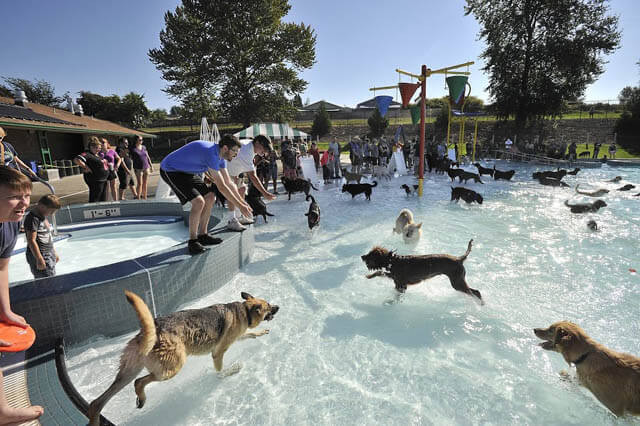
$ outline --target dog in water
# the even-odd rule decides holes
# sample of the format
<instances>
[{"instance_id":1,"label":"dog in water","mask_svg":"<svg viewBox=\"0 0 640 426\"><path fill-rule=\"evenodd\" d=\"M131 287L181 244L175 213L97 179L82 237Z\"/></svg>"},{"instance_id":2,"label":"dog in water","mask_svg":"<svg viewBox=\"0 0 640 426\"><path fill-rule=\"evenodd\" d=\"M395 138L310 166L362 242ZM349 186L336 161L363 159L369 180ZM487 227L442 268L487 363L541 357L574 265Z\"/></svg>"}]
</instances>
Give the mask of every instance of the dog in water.
<instances>
[{"instance_id":1,"label":"dog in water","mask_svg":"<svg viewBox=\"0 0 640 426\"><path fill-rule=\"evenodd\" d=\"M405 226L409 224L414 222L413 213L408 209L402 209L399 214L395 222L395 225L393 229L393 233L401 234Z\"/></svg>"},{"instance_id":2,"label":"dog in water","mask_svg":"<svg viewBox=\"0 0 640 426\"><path fill-rule=\"evenodd\" d=\"M362 184L344 184L342 187L342 193L348 192L352 195L352 199L359 194L364 193L367 200L370 201L371 199L372 188L377 186L377 181L374 181L373 184L364 183Z\"/></svg>"},{"instance_id":3,"label":"dog in water","mask_svg":"<svg viewBox=\"0 0 640 426\"><path fill-rule=\"evenodd\" d=\"M311 188L318 191L318 188L314 187L310 180L306 180L299 178L288 178L284 176L282 178L282 182L286 192L288 193L288 200L291 200L291 194L298 192L303 192L307 195L309 195Z\"/></svg>"},{"instance_id":4,"label":"dog in water","mask_svg":"<svg viewBox=\"0 0 640 426\"><path fill-rule=\"evenodd\" d=\"M256 328L262 321L270 321L280 308L244 292L240 293L245 302L237 302L213 305L202 309L194 309L177 312L155 319L142 299L132 292L125 291L126 298L135 310L141 325L141 332L128 342L121 356L119 370L115 379L109 388L89 405L88 414L91 426L100 425L100 413L109 400L135 378L134 386L137 397L137 407L142 408L146 402L145 387L152 382L171 379L180 371L189 355L202 355L211 353L216 371L220 372L223 367L223 357L228 348L236 341L268 334L268 329L253 333L246 330ZM135 379L145 367L150 373L143 377Z\"/></svg>"},{"instance_id":5,"label":"dog in water","mask_svg":"<svg viewBox=\"0 0 640 426\"><path fill-rule=\"evenodd\" d=\"M369 253L361 256L368 269L376 271L365 276L369 279L380 276L391 278L394 282L397 292L404 293L408 286L416 284L439 275L446 275L449 279L452 286L455 290L468 294L483 304L482 298L479 291L468 286L465 279L466 271L463 264L471 250L473 240L469 240L467 251L463 256L457 257L446 254L412 255L401 256L382 247L377 246L371 249Z\"/></svg>"},{"instance_id":6,"label":"dog in water","mask_svg":"<svg viewBox=\"0 0 640 426\"><path fill-rule=\"evenodd\" d=\"M503 171L497 170L494 164L494 175L493 173L494 180L500 180L498 179L509 180L509 182L514 175L516 170Z\"/></svg>"},{"instance_id":7,"label":"dog in water","mask_svg":"<svg viewBox=\"0 0 640 426\"><path fill-rule=\"evenodd\" d=\"M376 178L381 179L391 180L392 177L390 173L388 172L386 167L382 166L374 165L373 167L373 171L372 176Z\"/></svg>"},{"instance_id":8,"label":"dog in water","mask_svg":"<svg viewBox=\"0 0 640 426\"><path fill-rule=\"evenodd\" d=\"M266 205L262 199L262 195L259 191L255 186L251 185L245 198L246 202L252 208L254 219L258 216L262 216L266 224L267 222L267 216L273 217L274 215L268 212Z\"/></svg>"},{"instance_id":9,"label":"dog in water","mask_svg":"<svg viewBox=\"0 0 640 426\"><path fill-rule=\"evenodd\" d=\"M484 183L481 180L479 175L475 173L467 172L463 170L462 171L458 176L459 182L460 184L464 180L465 185L467 181L468 180L472 179L474 182L482 184ZM495 173L494 176L495 178Z\"/></svg>"},{"instance_id":10,"label":"dog in water","mask_svg":"<svg viewBox=\"0 0 640 426\"><path fill-rule=\"evenodd\" d=\"M599 197L604 195L605 194L609 193L609 189L600 189L592 191L583 191L579 190L579 185L581 184L577 184L575 188L576 193L583 195L594 197Z\"/></svg>"},{"instance_id":11,"label":"dog in water","mask_svg":"<svg viewBox=\"0 0 640 426\"><path fill-rule=\"evenodd\" d=\"M574 175L574 176L578 174L579 171L581 171L581 169L576 167L576 168L573 169L575 170L569 171L568 170L567 175Z\"/></svg>"},{"instance_id":12,"label":"dog in water","mask_svg":"<svg viewBox=\"0 0 640 426\"><path fill-rule=\"evenodd\" d=\"M635 188L635 185L629 184L627 184L622 187L617 189L619 191L628 191Z\"/></svg>"},{"instance_id":13,"label":"dog in water","mask_svg":"<svg viewBox=\"0 0 640 426\"><path fill-rule=\"evenodd\" d=\"M403 240L405 244L417 244L422 236L422 222L420 223L410 223L404 226L402 233Z\"/></svg>"},{"instance_id":14,"label":"dog in water","mask_svg":"<svg viewBox=\"0 0 640 426\"><path fill-rule=\"evenodd\" d=\"M309 229L312 230L315 226L319 225L320 219L320 208L315 199L312 195L306 195L306 201L312 200L309 206L309 211L304 215L307 216Z\"/></svg>"},{"instance_id":15,"label":"dog in water","mask_svg":"<svg viewBox=\"0 0 640 426\"><path fill-rule=\"evenodd\" d=\"M354 182L360 183L360 182L363 177L363 175L358 173L350 172L345 168L342 169L343 176L348 184L351 181L356 181Z\"/></svg>"},{"instance_id":16,"label":"dog in water","mask_svg":"<svg viewBox=\"0 0 640 426\"><path fill-rule=\"evenodd\" d=\"M617 183L621 181L622 180L622 176L617 176L612 179L605 181L606 182L613 183Z\"/></svg>"},{"instance_id":17,"label":"dog in water","mask_svg":"<svg viewBox=\"0 0 640 426\"><path fill-rule=\"evenodd\" d=\"M418 186L417 184L413 185L413 189L406 184L404 184L400 186L404 189L407 196L413 195L417 194Z\"/></svg>"},{"instance_id":18,"label":"dog in water","mask_svg":"<svg viewBox=\"0 0 640 426\"><path fill-rule=\"evenodd\" d=\"M565 205L570 208L572 213L578 213L597 212L600 208L608 206L603 200L598 199L592 203L569 204L568 200L565 201Z\"/></svg>"},{"instance_id":19,"label":"dog in water","mask_svg":"<svg viewBox=\"0 0 640 426\"><path fill-rule=\"evenodd\" d=\"M590 220L587 222L587 226L590 230L595 231L599 230L598 229L598 226L596 221L594 220Z\"/></svg>"},{"instance_id":20,"label":"dog in water","mask_svg":"<svg viewBox=\"0 0 640 426\"><path fill-rule=\"evenodd\" d=\"M627 414L640 416L640 358L630 354L617 352L610 349L592 339L581 327L568 321L559 321L546 328L534 328L534 334L543 341L539 346L543 349L560 353L567 363L575 365L578 380L581 385L585 387L605 406L616 416L623 416Z\"/></svg>"},{"instance_id":21,"label":"dog in water","mask_svg":"<svg viewBox=\"0 0 640 426\"><path fill-rule=\"evenodd\" d=\"M451 187L451 201L455 201L458 202L461 198L468 204L475 202L479 204L483 204L483 197L478 193L472 190L462 187Z\"/></svg>"},{"instance_id":22,"label":"dog in water","mask_svg":"<svg viewBox=\"0 0 640 426\"><path fill-rule=\"evenodd\" d=\"M477 168L479 176L486 175L488 175L492 177L493 177L495 168L495 165L493 169L489 168L486 168L482 166L477 162L472 164Z\"/></svg>"},{"instance_id":23,"label":"dog in water","mask_svg":"<svg viewBox=\"0 0 640 426\"><path fill-rule=\"evenodd\" d=\"M540 176L538 176L538 182L542 185L546 186L561 187L569 187L569 185L562 181L562 180L550 177Z\"/></svg>"}]
</instances>

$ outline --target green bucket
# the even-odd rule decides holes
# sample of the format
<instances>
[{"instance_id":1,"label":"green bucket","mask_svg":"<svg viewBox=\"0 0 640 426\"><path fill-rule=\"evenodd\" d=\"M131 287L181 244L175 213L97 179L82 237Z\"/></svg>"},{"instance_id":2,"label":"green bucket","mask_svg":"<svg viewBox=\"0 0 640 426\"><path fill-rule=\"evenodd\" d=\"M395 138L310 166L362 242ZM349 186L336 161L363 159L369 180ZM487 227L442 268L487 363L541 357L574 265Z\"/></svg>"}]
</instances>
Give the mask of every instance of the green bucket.
<instances>
[{"instance_id":1,"label":"green bucket","mask_svg":"<svg viewBox=\"0 0 640 426\"><path fill-rule=\"evenodd\" d=\"M410 108L412 123L414 125L418 124L420 120L420 105L415 104L417 105L411 105Z\"/></svg>"},{"instance_id":2,"label":"green bucket","mask_svg":"<svg viewBox=\"0 0 640 426\"><path fill-rule=\"evenodd\" d=\"M446 82L449 89L449 97L450 101L453 105L460 106L464 102L466 85L468 80L468 76L451 76L446 78Z\"/></svg>"}]
</instances>

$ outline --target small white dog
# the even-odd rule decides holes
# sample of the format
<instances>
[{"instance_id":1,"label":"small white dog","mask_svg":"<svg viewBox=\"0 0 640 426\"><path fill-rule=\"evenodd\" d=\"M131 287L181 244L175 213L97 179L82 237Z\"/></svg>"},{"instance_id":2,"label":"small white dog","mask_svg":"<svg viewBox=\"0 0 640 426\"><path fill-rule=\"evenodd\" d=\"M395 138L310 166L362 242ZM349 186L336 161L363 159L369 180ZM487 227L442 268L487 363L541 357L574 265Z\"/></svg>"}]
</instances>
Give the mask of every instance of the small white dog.
<instances>
[{"instance_id":1,"label":"small white dog","mask_svg":"<svg viewBox=\"0 0 640 426\"><path fill-rule=\"evenodd\" d=\"M408 224L413 223L413 213L408 209L402 209L399 214L398 218L396 219L395 226L393 230L394 233L403 234L404 227Z\"/></svg>"},{"instance_id":2,"label":"small white dog","mask_svg":"<svg viewBox=\"0 0 640 426\"><path fill-rule=\"evenodd\" d=\"M405 244L416 244L420 239L422 235L422 223L409 223L403 228L403 232L402 234Z\"/></svg>"}]
</instances>

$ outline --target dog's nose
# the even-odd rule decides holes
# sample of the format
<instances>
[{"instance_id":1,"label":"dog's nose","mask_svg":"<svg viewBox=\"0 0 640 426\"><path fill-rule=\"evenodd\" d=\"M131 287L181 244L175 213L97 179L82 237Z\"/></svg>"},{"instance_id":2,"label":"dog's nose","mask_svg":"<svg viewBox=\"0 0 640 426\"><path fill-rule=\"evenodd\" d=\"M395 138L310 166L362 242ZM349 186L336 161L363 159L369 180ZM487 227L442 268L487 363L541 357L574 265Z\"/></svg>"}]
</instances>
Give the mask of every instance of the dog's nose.
<instances>
[{"instance_id":1,"label":"dog's nose","mask_svg":"<svg viewBox=\"0 0 640 426\"><path fill-rule=\"evenodd\" d=\"M276 314L278 312L279 308L279 306L275 305L271 307L271 311L270 311L272 315Z\"/></svg>"}]
</instances>

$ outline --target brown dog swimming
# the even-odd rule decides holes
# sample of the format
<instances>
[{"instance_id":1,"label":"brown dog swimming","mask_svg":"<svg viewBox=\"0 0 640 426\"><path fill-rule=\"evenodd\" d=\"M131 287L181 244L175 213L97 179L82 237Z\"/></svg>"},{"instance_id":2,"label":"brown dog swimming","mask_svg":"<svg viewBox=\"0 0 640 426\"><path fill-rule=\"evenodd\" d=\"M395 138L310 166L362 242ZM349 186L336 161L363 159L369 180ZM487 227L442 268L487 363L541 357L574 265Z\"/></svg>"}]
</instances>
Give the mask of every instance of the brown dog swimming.
<instances>
[{"instance_id":1,"label":"brown dog swimming","mask_svg":"<svg viewBox=\"0 0 640 426\"><path fill-rule=\"evenodd\" d=\"M151 382L171 379L180 371L186 361L188 355L199 355L212 354L215 370L221 372L223 365L223 357L228 348L236 341L268 334L269 330L264 330L257 332L247 332L247 329L256 327L263 321L270 321L279 310L278 306L272 305L245 292L240 293L245 302L237 302L213 305L206 308L180 311L155 319L142 299L132 292L125 291L126 298L135 310L141 325L141 332L128 342L121 356L119 370L114 381L106 391L90 404L88 414L91 426L100 425L100 413L109 400L135 378L145 368L149 371L148 375L135 380L135 389L138 408L142 408L146 400L144 389Z\"/></svg>"},{"instance_id":2,"label":"brown dog swimming","mask_svg":"<svg viewBox=\"0 0 640 426\"><path fill-rule=\"evenodd\" d=\"M471 251L473 240L469 240L467 251L464 255L457 257L446 254L412 255L401 256L382 247L377 246L371 249L369 253L361 256L368 269L376 271L365 276L370 279L381 275L392 279L398 292L404 293L409 285L416 284L439 275L446 275L449 279L452 286L455 290L468 294L476 298L480 303L484 304L480 292L468 286L465 279L466 272L463 263Z\"/></svg>"},{"instance_id":3,"label":"brown dog swimming","mask_svg":"<svg viewBox=\"0 0 640 426\"><path fill-rule=\"evenodd\" d=\"M534 328L535 336L545 341L540 344L543 349L557 352L561 354L567 363L575 365L577 374L580 384L589 389L598 400L617 416L622 416L626 414L640 416L640 358L629 354L616 352L594 341L582 328L575 324L567 321L559 321L546 328Z\"/></svg>"}]
</instances>

